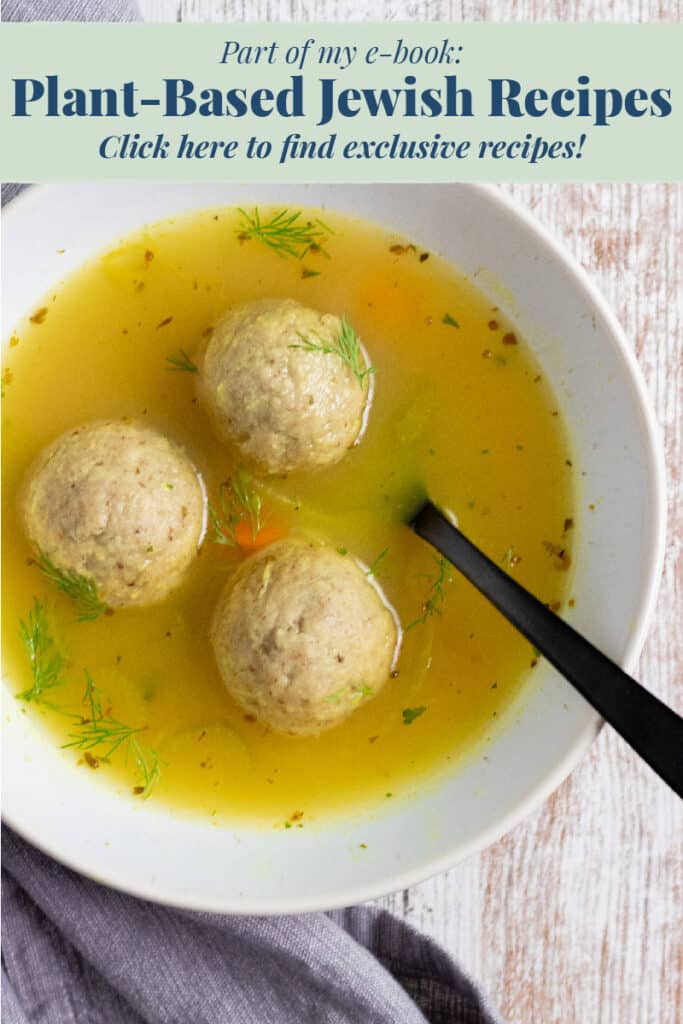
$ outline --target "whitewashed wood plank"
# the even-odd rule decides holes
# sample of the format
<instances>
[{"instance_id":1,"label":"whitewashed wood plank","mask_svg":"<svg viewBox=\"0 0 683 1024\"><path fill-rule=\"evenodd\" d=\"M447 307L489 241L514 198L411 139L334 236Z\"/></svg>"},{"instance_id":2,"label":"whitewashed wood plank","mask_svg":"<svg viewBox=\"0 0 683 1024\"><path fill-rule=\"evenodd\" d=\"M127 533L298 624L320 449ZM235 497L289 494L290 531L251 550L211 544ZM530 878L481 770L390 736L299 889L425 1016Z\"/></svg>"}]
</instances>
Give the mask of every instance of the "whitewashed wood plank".
<instances>
[{"instance_id":1,"label":"whitewashed wood plank","mask_svg":"<svg viewBox=\"0 0 683 1024\"><path fill-rule=\"evenodd\" d=\"M683 1017L683 812L680 804L609 730L605 730L582 766L543 809L480 858L480 948L473 955L465 933L450 934L451 949L481 979L510 1018L543 1022L601 1021L605 1024L673 1024ZM681 495L679 473L682 462L681 419L681 188L662 186L513 187L508 189L569 244L609 297L638 352L664 429L671 480L669 550L657 616L639 668L642 676L655 691L683 710L681 679ZM447 882L428 883L408 900L408 915L417 926L443 937L445 930L438 917L459 915L467 864L450 873ZM445 891L450 894L440 913L426 914L420 909L437 902ZM392 909L400 913L403 905L394 899Z\"/></svg>"},{"instance_id":2,"label":"whitewashed wood plank","mask_svg":"<svg viewBox=\"0 0 683 1024\"><path fill-rule=\"evenodd\" d=\"M296 21L300 22L362 20L429 21L470 21L491 20L500 22L531 21L599 21L644 22L660 20L679 21L681 17L681 0L565 0L403 0L368 3L361 0L137 0L144 18L151 21Z\"/></svg>"}]
</instances>

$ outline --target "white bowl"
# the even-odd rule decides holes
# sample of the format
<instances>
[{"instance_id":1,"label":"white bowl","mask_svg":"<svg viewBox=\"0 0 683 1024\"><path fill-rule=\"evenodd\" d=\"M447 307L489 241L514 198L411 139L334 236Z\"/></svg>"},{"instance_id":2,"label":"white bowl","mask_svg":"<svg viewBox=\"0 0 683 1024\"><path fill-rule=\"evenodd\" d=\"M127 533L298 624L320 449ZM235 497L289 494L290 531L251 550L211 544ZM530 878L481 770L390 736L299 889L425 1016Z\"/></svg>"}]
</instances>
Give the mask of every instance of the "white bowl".
<instances>
[{"instance_id":1,"label":"white bowl","mask_svg":"<svg viewBox=\"0 0 683 1024\"><path fill-rule=\"evenodd\" d=\"M616 320L584 273L529 216L489 188L467 185L417 186L288 186L88 184L35 187L10 204L3 217L3 314L6 333L64 273L128 231L178 212L207 206L270 203L327 206L383 223L461 266L510 314L534 348L569 423L584 476L581 506L595 503L595 512L583 514L575 561L573 623L609 655L628 668L641 648L661 566L664 532L663 462L657 429L638 368ZM371 816L347 815L318 827L286 831L240 826L227 830L175 816L161 807L120 797L74 767L6 693L4 703L4 815L14 829L57 859L100 881L150 899L200 909L260 914L316 910L355 903L417 882L493 842L544 799L572 769L599 729L600 719L557 674L544 664L487 750L488 761L475 756L453 774Z\"/></svg>"}]
</instances>

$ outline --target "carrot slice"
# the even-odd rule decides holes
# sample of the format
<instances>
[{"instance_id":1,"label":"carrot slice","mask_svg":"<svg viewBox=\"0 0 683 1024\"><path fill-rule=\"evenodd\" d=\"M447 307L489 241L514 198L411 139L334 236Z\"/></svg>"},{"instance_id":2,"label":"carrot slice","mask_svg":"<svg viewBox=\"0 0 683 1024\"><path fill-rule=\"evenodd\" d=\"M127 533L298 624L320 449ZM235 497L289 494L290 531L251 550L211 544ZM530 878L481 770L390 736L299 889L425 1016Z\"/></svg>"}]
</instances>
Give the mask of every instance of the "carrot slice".
<instances>
[{"instance_id":1,"label":"carrot slice","mask_svg":"<svg viewBox=\"0 0 683 1024\"><path fill-rule=\"evenodd\" d=\"M235 537L238 544L244 551L255 551L266 547L285 536L287 531L284 524L270 517L261 527L254 537L248 520L242 519L235 526Z\"/></svg>"}]
</instances>

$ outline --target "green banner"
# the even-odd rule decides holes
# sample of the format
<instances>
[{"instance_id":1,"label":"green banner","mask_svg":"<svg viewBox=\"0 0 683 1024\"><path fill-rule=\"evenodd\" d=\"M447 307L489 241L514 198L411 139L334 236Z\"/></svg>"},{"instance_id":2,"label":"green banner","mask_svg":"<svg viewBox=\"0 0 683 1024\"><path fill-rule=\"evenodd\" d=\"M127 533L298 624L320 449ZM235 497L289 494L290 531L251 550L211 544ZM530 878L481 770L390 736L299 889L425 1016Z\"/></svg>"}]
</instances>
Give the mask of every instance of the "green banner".
<instances>
[{"instance_id":1,"label":"green banner","mask_svg":"<svg viewBox=\"0 0 683 1024\"><path fill-rule=\"evenodd\" d=\"M3 180L34 181L94 180L403 181L678 181L683 177L682 109L683 26L671 24L624 25L552 24L260 24L209 25L7 24L0 26L0 116L2 125L1 172Z\"/></svg>"}]
</instances>

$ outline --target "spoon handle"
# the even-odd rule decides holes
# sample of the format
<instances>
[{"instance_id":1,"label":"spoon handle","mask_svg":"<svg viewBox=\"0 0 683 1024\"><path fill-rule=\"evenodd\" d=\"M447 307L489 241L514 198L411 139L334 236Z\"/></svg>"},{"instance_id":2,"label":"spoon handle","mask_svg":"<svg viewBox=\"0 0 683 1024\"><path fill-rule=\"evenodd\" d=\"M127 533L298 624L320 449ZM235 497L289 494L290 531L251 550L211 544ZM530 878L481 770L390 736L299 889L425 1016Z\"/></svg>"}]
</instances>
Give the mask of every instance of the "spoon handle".
<instances>
[{"instance_id":1,"label":"spoon handle","mask_svg":"<svg viewBox=\"0 0 683 1024\"><path fill-rule=\"evenodd\" d=\"M415 532L439 551L552 663L676 793L683 798L683 719L628 675L486 556L438 511L431 502L426 502L410 524Z\"/></svg>"}]
</instances>

